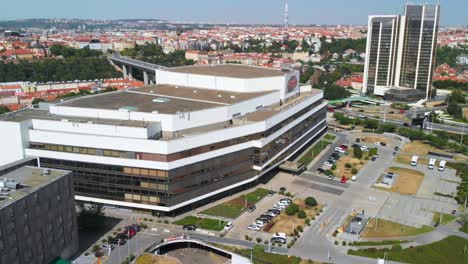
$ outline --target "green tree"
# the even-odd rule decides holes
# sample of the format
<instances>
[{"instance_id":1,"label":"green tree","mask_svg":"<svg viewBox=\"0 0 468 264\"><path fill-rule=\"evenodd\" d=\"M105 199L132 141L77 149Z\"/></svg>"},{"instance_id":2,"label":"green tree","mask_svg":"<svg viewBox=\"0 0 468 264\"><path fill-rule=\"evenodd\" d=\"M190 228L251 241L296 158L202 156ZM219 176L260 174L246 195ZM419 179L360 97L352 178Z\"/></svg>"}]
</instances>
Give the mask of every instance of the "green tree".
<instances>
[{"instance_id":1,"label":"green tree","mask_svg":"<svg viewBox=\"0 0 468 264\"><path fill-rule=\"evenodd\" d=\"M10 110L8 107L4 106L0 106L0 115L4 114L11 111Z\"/></svg>"},{"instance_id":2,"label":"green tree","mask_svg":"<svg viewBox=\"0 0 468 264\"><path fill-rule=\"evenodd\" d=\"M362 150L361 151L360 147L355 146L353 149L353 153L354 157L359 158L357 159L361 159L363 155Z\"/></svg>"},{"instance_id":3,"label":"green tree","mask_svg":"<svg viewBox=\"0 0 468 264\"><path fill-rule=\"evenodd\" d=\"M34 98L32 101L32 105L36 105L40 103L40 102L44 102L45 100L41 98Z\"/></svg>"},{"instance_id":4,"label":"green tree","mask_svg":"<svg viewBox=\"0 0 468 264\"><path fill-rule=\"evenodd\" d=\"M299 209L298 205L297 205L293 203L291 204L287 207L285 211L286 215L287 215L291 216L296 214L299 210Z\"/></svg>"},{"instance_id":5,"label":"green tree","mask_svg":"<svg viewBox=\"0 0 468 264\"><path fill-rule=\"evenodd\" d=\"M317 202L315 198L313 197L307 197L305 200L305 204L311 207L317 206Z\"/></svg>"}]
</instances>

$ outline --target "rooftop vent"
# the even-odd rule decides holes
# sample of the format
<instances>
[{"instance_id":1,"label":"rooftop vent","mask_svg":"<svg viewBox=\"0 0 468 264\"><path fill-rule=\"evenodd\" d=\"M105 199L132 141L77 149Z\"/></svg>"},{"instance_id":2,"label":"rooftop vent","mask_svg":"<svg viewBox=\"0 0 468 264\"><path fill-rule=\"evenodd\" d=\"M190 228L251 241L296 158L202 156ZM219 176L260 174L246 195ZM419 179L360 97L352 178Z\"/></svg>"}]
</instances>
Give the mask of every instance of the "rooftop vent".
<instances>
[{"instance_id":1,"label":"rooftop vent","mask_svg":"<svg viewBox=\"0 0 468 264\"><path fill-rule=\"evenodd\" d=\"M235 99L236 97L237 96L231 95L230 98Z\"/></svg>"},{"instance_id":2,"label":"rooftop vent","mask_svg":"<svg viewBox=\"0 0 468 264\"><path fill-rule=\"evenodd\" d=\"M196 89L195 91L194 89L193 93L197 93Z\"/></svg>"},{"instance_id":3,"label":"rooftop vent","mask_svg":"<svg viewBox=\"0 0 468 264\"><path fill-rule=\"evenodd\" d=\"M43 175L46 176L51 175L51 170L49 169L44 169L43 171Z\"/></svg>"},{"instance_id":4,"label":"rooftop vent","mask_svg":"<svg viewBox=\"0 0 468 264\"><path fill-rule=\"evenodd\" d=\"M11 179L0 179L0 188L2 188L15 189L13 190L19 189L20 186L15 180Z\"/></svg>"},{"instance_id":5,"label":"rooftop vent","mask_svg":"<svg viewBox=\"0 0 468 264\"><path fill-rule=\"evenodd\" d=\"M155 92L152 90L148 92L153 93Z\"/></svg>"},{"instance_id":6,"label":"rooftop vent","mask_svg":"<svg viewBox=\"0 0 468 264\"><path fill-rule=\"evenodd\" d=\"M220 94L217 96L220 98L224 97Z\"/></svg>"},{"instance_id":7,"label":"rooftop vent","mask_svg":"<svg viewBox=\"0 0 468 264\"><path fill-rule=\"evenodd\" d=\"M159 98L154 98L152 101L156 103L162 103L169 102L170 100L169 98L157 97Z\"/></svg>"}]
</instances>

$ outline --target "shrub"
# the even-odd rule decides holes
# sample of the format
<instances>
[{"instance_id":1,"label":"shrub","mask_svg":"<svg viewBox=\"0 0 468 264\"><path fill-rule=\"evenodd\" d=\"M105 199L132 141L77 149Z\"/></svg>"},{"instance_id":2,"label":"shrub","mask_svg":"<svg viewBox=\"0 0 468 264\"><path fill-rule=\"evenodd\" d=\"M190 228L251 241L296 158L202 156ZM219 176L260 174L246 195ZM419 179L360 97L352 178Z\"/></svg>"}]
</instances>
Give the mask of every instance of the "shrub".
<instances>
[{"instance_id":1,"label":"shrub","mask_svg":"<svg viewBox=\"0 0 468 264\"><path fill-rule=\"evenodd\" d=\"M346 242L344 240L342 243L342 246L346 246Z\"/></svg>"},{"instance_id":2,"label":"shrub","mask_svg":"<svg viewBox=\"0 0 468 264\"><path fill-rule=\"evenodd\" d=\"M401 245L393 245L391 249L393 251L402 251L403 249Z\"/></svg>"},{"instance_id":3,"label":"shrub","mask_svg":"<svg viewBox=\"0 0 468 264\"><path fill-rule=\"evenodd\" d=\"M317 206L317 202L315 198L313 197L307 197L305 200L305 204L311 207L313 207Z\"/></svg>"},{"instance_id":4,"label":"shrub","mask_svg":"<svg viewBox=\"0 0 468 264\"><path fill-rule=\"evenodd\" d=\"M306 211L301 210L297 212L297 217L301 219L305 219L307 216L305 212Z\"/></svg>"},{"instance_id":5,"label":"shrub","mask_svg":"<svg viewBox=\"0 0 468 264\"><path fill-rule=\"evenodd\" d=\"M295 236L297 236L299 233L300 232L296 229L294 229L293 234Z\"/></svg>"},{"instance_id":6,"label":"shrub","mask_svg":"<svg viewBox=\"0 0 468 264\"><path fill-rule=\"evenodd\" d=\"M99 250L101 248L97 245L93 245L92 250L92 252L95 252Z\"/></svg>"},{"instance_id":7,"label":"shrub","mask_svg":"<svg viewBox=\"0 0 468 264\"><path fill-rule=\"evenodd\" d=\"M310 225L310 219L308 218L305 219L305 224L308 225Z\"/></svg>"},{"instance_id":8,"label":"shrub","mask_svg":"<svg viewBox=\"0 0 468 264\"><path fill-rule=\"evenodd\" d=\"M265 240L264 243L266 245L270 244L269 243L269 241Z\"/></svg>"},{"instance_id":9,"label":"shrub","mask_svg":"<svg viewBox=\"0 0 468 264\"><path fill-rule=\"evenodd\" d=\"M299 210L299 209L298 205L297 205L293 203L294 204L292 204L286 208L285 213L290 216L295 215Z\"/></svg>"},{"instance_id":10,"label":"shrub","mask_svg":"<svg viewBox=\"0 0 468 264\"><path fill-rule=\"evenodd\" d=\"M261 243L262 242L262 238L258 237L256 239L257 243Z\"/></svg>"},{"instance_id":11,"label":"shrub","mask_svg":"<svg viewBox=\"0 0 468 264\"><path fill-rule=\"evenodd\" d=\"M334 244L337 245L339 244L339 242L335 240Z\"/></svg>"},{"instance_id":12,"label":"shrub","mask_svg":"<svg viewBox=\"0 0 468 264\"><path fill-rule=\"evenodd\" d=\"M247 235L245 235L245 240L249 240L249 236Z\"/></svg>"},{"instance_id":13,"label":"shrub","mask_svg":"<svg viewBox=\"0 0 468 264\"><path fill-rule=\"evenodd\" d=\"M336 164L334 164L331 166L331 170L335 170L336 168Z\"/></svg>"},{"instance_id":14,"label":"shrub","mask_svg":"<svg viewBox=\"0 0 468 264\"><path fill-rule=\"evenodd\" d=\"M371 148L369 151L369 156L372 156L377 154L378 150L377 148Z\"/></svg>"},{"instance_id":15,"label":"shrub","mask_svg":"<svg viewBox=\"0 0 468 264\"><path fill-rule=\"evenodd\" d=\"M87 252L84 252L86 253L83 255L87 256L91 253Z\"/></svg>"},{"instance_id":16,"label":"shrub","mask_svg":"<svg viewBox=\"0 0 468 264\"><path fill-rule=\"evenodd\" d=\"M153 222L153 219L149 219L150 222Z\"/></svg>"},{"instance_id":17,"label":"shrub","mask_svg":"<svg viewBox=\"0 0 468 264\"><path fill-rule=\"evenodd\" d=\"M356 174L358 173L358 170L355 168L354 167L351 171L351 173L355 175Z\"/></svg>"},{"instance_id":18,"label":"shrub","mask_svg":"<svg viewBox=\"0 0 468 264\"><path fill-rule=\"evenodd\" d=\"M164 223L167 224L170 222L168 220L164 220Z\"/></svg>"},{"instance_id":19,"label":"shrub","mask_svg":"<svg viewBox=\"0 0 468 264\"><path fill-rule=\"evenodd\" d=\"M159 220L156 222L160 223L163 221Z\"/></svg>"},{"instance_id":20,"label":"shrub","mask_svg":"<svg viewBox=\"0 0 468 264\"><path fill-rule=\"evenodd\" d=\"M299 232L303 232L303 227L299 225L299 226L296 227L296 228Z\"/></svg>"},{"instance_id":21,"label":"shrub","mask_svg":"<svg viewBox=\"0 0 468 264\"><path fill-rule=\"evenodd\" d=\"M141 228L145 229L149 227L145 224L143 223L140 224Z\"/></svg>"},{"instance_id":22,"label":"shrub","mask_svg":"<svg viewBox=\"0 0 468 264\"><path fill-rule=\"evenodd\" d=\"M353 166L349 163L346 163L345 166L345 168L349 168L348 169L352 167Z\"/></svg>"},{"instance_id":23,"label":"shrub","mask_svg":"<svg viewBox=\"0 0 468 264\"><path fill-rule=\"evenodd\" d=\"M293 195L289 192L288 191L285 195L285 196L290 197Z\"/></svg>"},{"instance_id":24,"label":"shrub","mask_svg":"<svg viewBox=\"0 0 468 264\"><path fill-rule=\"evenodd\" d=\"M330 170L325 170L324 174L328 176L332 176L335 174Z\"/></svg>"}]
</instances>

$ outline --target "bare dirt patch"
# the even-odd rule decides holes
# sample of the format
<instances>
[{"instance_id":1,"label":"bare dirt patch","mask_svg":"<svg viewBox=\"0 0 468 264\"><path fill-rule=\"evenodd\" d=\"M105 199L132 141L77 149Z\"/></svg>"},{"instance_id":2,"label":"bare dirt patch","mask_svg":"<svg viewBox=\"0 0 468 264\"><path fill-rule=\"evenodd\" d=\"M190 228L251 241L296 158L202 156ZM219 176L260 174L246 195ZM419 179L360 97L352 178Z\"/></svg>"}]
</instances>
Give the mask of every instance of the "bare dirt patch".
<instances>
[{"instance_id":1,"label":"bare dirt patch","mask_svg":"<svg viewBox=\"0 0 468 264\"><path fill-rule=\"evenodd\" d=\"M396 159L397 162L406 164L410 164L413 155L409 154L399 154ZM418 164L422 164L427 165L429 160L425 158L419 158L418 160Z\"/></svg>"},{"instance_id":2,"label":"bare dirt patch","mask_svg":"<svg viewBox=\"0 0 468 264\"><path fill-rule=\"evenodd\" d=\"M369 143L384 142L384 143L389 144L390 140L385 136L381 135L373 135L371 136L365 136L361 139L366 143Z\"/></svg>"},{"instance_id":3,"label":"bare dirt patch","mask_svg":"<svg viewBox=\"0 0 468 264\"><path fill-rule=\"evenodd\" d=\"M173 257L167 256L160 256L149 254L143 254L136 260L135 264L179 264L183 263L181 262L177 259Z\"/></svg>"},{"instance_id":4,"label":"bare dirt patch","mask_svg":"<svg viewBox=\"0 0 468 264\"><path fill-rule=\"evenodd\" d=\"M411 195L416 194L422 182L424 177L424 173L414 170L405 168L395 167L390 167L387 171L398 175L397 180L390 189L390 191L395 192L406 195Z\"/></svg>"},{"instance_id":5,"label":"bare dirt patch","mask_svg":"<svg viewBox=\"0 0 468 264\"><path fill-rule=\"evenodd\" d=\"M350 155L345 155L340 158L336 163L336 168L333 172L339 177L345 176L348 180L349 179L355 174L352 174L352 169L355 168L359 171L363 168L368 161L368 160L363 159L361 160L352 156L352 154L348 154ZM346 169L345 165L347 163L351 164L353 168L347 168ZM366 155L365 151L363 155Z\"/></svg>"},{"instance_id":6,"label":"bare dirt patch","mask_svg":"<svg viewBox=\"0 0 468 264\"><path fill-rule=\"evenodd\" d=\"M283 212L274 219L274 225L267 231L270 233L275 233L282 232L287 234L291 234L296 227L300 225L300 226L305 227L305 219L301 219L296 216L298 215L288 216ZM308 219L312 220L323 207L323 205L318 205L315 207L309 207L303 202L305 200L297 199L292 202L299 206L299 210L304 210Z\"/></svg>"},{"instance_id":7,"label":"bare dirt patch","mask_svg":"<svg viewBox=\"0 0 468 264\"><path fill-rule=\"evenodd\" d=\"M413 141L408 143L403 146L402 151L405 152L415 155L427 155L429 151L436 152L444 154L450 154L449 152L434 147L430 145L420 141Z\"/></svg>"}]
</instances>

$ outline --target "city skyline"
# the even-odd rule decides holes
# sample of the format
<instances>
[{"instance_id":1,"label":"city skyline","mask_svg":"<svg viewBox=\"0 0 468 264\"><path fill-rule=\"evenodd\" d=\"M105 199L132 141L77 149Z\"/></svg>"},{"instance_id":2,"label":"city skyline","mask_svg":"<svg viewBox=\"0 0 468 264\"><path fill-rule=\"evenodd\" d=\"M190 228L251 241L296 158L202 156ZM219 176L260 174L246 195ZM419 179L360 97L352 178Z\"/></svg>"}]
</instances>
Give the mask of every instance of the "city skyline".
<instances>
[{"instance_id":1,"label":"city skyline","mask_svg":"<svg viewBox=\"0 0 468 264\"><path fill-rule=\"evenodd\" d=\"M158 3L154 1L144 0L139 0L136 6L134 1L122 0L104 0L97 2L89 0L84 0L63 5L61 1L55 0L46 0L39 2L27 0L19 0L3 3L4 10L17 10L21 7L30 6L21 12L10 12L0 15L0 20L9 20L35 18L69 18L92 19L160 19L175 22L211 23L234 24L282 24L284 20L285 0L278 0L272 1L260 0L253 2L242 0L234 2L222 2L211 0L205 0L194 2L186 2L183 9L171 2ZM407 1L382 1L363 0L358 3L350 1L336 0L318 3L304 0L289 0L289 21L290 25L301 24L336 24L365 25L368 15L374 14L383 15L402 12L402 7ZM443 0L438 2L441 6L441 26L466 25L468 21L464 13L468 6L468 2L460 0ZM259 9L263 11L263 16L258 16ZM417 0L415 4L426 3ZM429 1L429 3L437 3L437 1Z\"/></svg>"}]
</instances>

